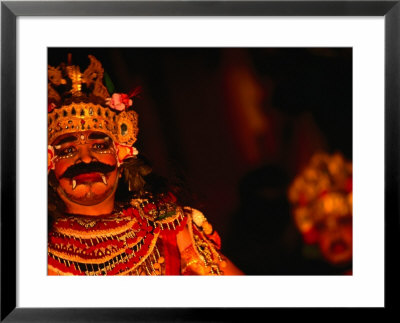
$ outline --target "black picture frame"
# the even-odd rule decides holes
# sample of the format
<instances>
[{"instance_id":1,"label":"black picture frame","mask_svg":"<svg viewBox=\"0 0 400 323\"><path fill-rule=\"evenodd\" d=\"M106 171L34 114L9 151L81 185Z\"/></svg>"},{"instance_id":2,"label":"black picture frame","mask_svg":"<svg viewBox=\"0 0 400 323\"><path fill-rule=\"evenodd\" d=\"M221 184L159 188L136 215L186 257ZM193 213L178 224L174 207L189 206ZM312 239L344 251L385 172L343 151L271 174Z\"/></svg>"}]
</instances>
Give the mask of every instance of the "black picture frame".
<instances>
[{"instance_id":1,"label":"black picture frame","mask_svg":"<svg viewBox=\"0 0 400 323\"><path fill-rule=\"evenodd\" d=\"M17 190L16 175L16 54L16 20L18 16L380 16L385 18L385 249L385 309L396 309L392 296L399 286L397 268L393 264L398 253L399 213L399 150L400 66L400 1L380 1L103 1L99 2L87 1L60 2L56 1L2 1L1 6L1 198L1 321L10 322L84 322L88 321L105 322L151 321L235 321L242 316L236 314L249 314L248 311L262 311L262 309L190 308L113 308L16 308L16 194Z\"/></svg>"}]
</instances>

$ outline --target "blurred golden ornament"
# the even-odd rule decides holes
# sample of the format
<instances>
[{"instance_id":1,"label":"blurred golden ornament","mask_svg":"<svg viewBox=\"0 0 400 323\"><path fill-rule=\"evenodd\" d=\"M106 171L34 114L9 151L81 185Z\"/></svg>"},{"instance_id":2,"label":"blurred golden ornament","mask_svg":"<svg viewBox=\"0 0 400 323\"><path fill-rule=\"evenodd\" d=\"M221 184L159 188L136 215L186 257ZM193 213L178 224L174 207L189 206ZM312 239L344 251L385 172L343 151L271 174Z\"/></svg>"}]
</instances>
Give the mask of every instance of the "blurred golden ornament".
<instances>
[{"instance_id":1,"label":"blurred golden ornament","mask_svg":"<svg viewBox=\"0 0 400 323\"><path fill-rule=\"evenodd\" d=\"M191 209L192 211L192 217L193 221L198 227L202 227L204 221L206 221L206 219L203 213L195 209Z\"/></svg>"},{"instance_id":2,"label":"blurred golden ornament","mask_svg":"<svg viewBox=\"0 0 400 323\"><path fill-rule=\"evenodd\" d=\"M212 233L213 229L211 224L207 221L204 221L202 225L203 231L206 235L210 235Z\"/></svg>"},{"instance_id":3,"label":"blurred golden ornament","mask_svg":"<svg viewBox=\"0 0 400 323\"><path fill-rule=\"evenodd\" d=\"M309 164L292 182L288 190L288 198L293 206L293 214L296 225L301 232L306 232L318 222L324 221L325 218L330 217L344 216L352 214L352 194L351 190L352 172L352 163L348 161L339 153L333 155L329 155L325 153L316 153L310 160Z\"/></svg>"}]
</instances>

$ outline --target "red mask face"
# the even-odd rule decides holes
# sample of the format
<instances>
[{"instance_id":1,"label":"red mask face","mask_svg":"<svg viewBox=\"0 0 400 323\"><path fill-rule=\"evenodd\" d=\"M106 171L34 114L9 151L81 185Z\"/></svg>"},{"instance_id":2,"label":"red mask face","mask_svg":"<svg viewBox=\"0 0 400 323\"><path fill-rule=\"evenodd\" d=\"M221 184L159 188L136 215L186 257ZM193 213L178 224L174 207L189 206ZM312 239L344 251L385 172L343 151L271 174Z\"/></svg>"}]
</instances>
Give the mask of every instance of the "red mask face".
<instances>
[{"instance_id":1,"label":"red mask face","mask_svg":"<svg viewBox=\"0 0 400 323\"><path fill-rule=\"evenodd\" d=\"M330 263L335 265L346 264L352 260L352 215L342 216L329 215L322 223L318 223L316 226L318 233L318 241L320 250L324 258Z\"/></svg>"},{"instance_id":2,"label":"red mask face","mask_svg":"<svg viewBox=\"0 0 400 323\"><path fill-rule=\"evenodd\" d=\"M53 144L55 153L54 166L55 176L59 183L58 192L62 198L74 203L87 206L95 205L103 201L115 193L118 181L118 173L116 152L112 140L102 132L88 131L71 134L66 134L57 138Z\"/></svg>"}]
</instances>

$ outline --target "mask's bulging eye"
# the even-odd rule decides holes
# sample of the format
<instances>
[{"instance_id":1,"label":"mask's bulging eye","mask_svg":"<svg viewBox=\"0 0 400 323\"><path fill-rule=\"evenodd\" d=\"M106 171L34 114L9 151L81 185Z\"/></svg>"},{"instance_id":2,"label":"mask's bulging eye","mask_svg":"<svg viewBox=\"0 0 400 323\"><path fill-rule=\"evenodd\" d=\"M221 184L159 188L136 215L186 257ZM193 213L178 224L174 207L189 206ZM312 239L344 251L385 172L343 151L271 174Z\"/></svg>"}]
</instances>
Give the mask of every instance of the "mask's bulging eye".
<instances>
[{"instance_id":1,"label":"mask's bulging eye","mask_svg":"<svg viewBox=\"0 0 400 323\"><path fill-rule=\"evenodd\" d=\"M63 149L57 150L57 156L65 158L72 157L77 151L76 147L72 146L70 146Z\"/></svg>"},{"instance_id":2,"label":"mask's bulging eye","mask_svg":"<svg viewBox=\"0 0 400 323\"><path fill-rule=\"evenodd\" d=\"M104 151L109 149L110 147L110 146L109 142L105 142L101 143L97 143L93 144L92 149L96 151Z\"/></svg>"}]
</instances>

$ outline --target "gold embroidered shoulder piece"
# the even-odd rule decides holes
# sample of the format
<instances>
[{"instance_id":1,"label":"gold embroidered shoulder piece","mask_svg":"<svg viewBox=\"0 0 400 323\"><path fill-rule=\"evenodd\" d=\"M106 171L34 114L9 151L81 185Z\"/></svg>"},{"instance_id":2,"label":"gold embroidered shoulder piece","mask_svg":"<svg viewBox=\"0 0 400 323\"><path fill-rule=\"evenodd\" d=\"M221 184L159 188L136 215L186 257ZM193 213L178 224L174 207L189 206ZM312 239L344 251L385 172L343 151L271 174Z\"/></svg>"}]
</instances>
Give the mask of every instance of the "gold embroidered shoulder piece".
<instances>
[{"instance_id":1,"label":"gold embroidered shoulder piece","mask_svg":"<svg viewBox=\"0 0 400 323\"><path fill-rule=\"evenodd\" d=\"M198 210L189 208L185 208L185 211L190 215L188 218L188 227L190 236L192 241L191 245L184 250L181 255L182 269L182 275L224 275L223 268L226 268L226 262L220 252L220 239L218 234L212 227L203 214Z\"/></svg>"}]
</instances>

